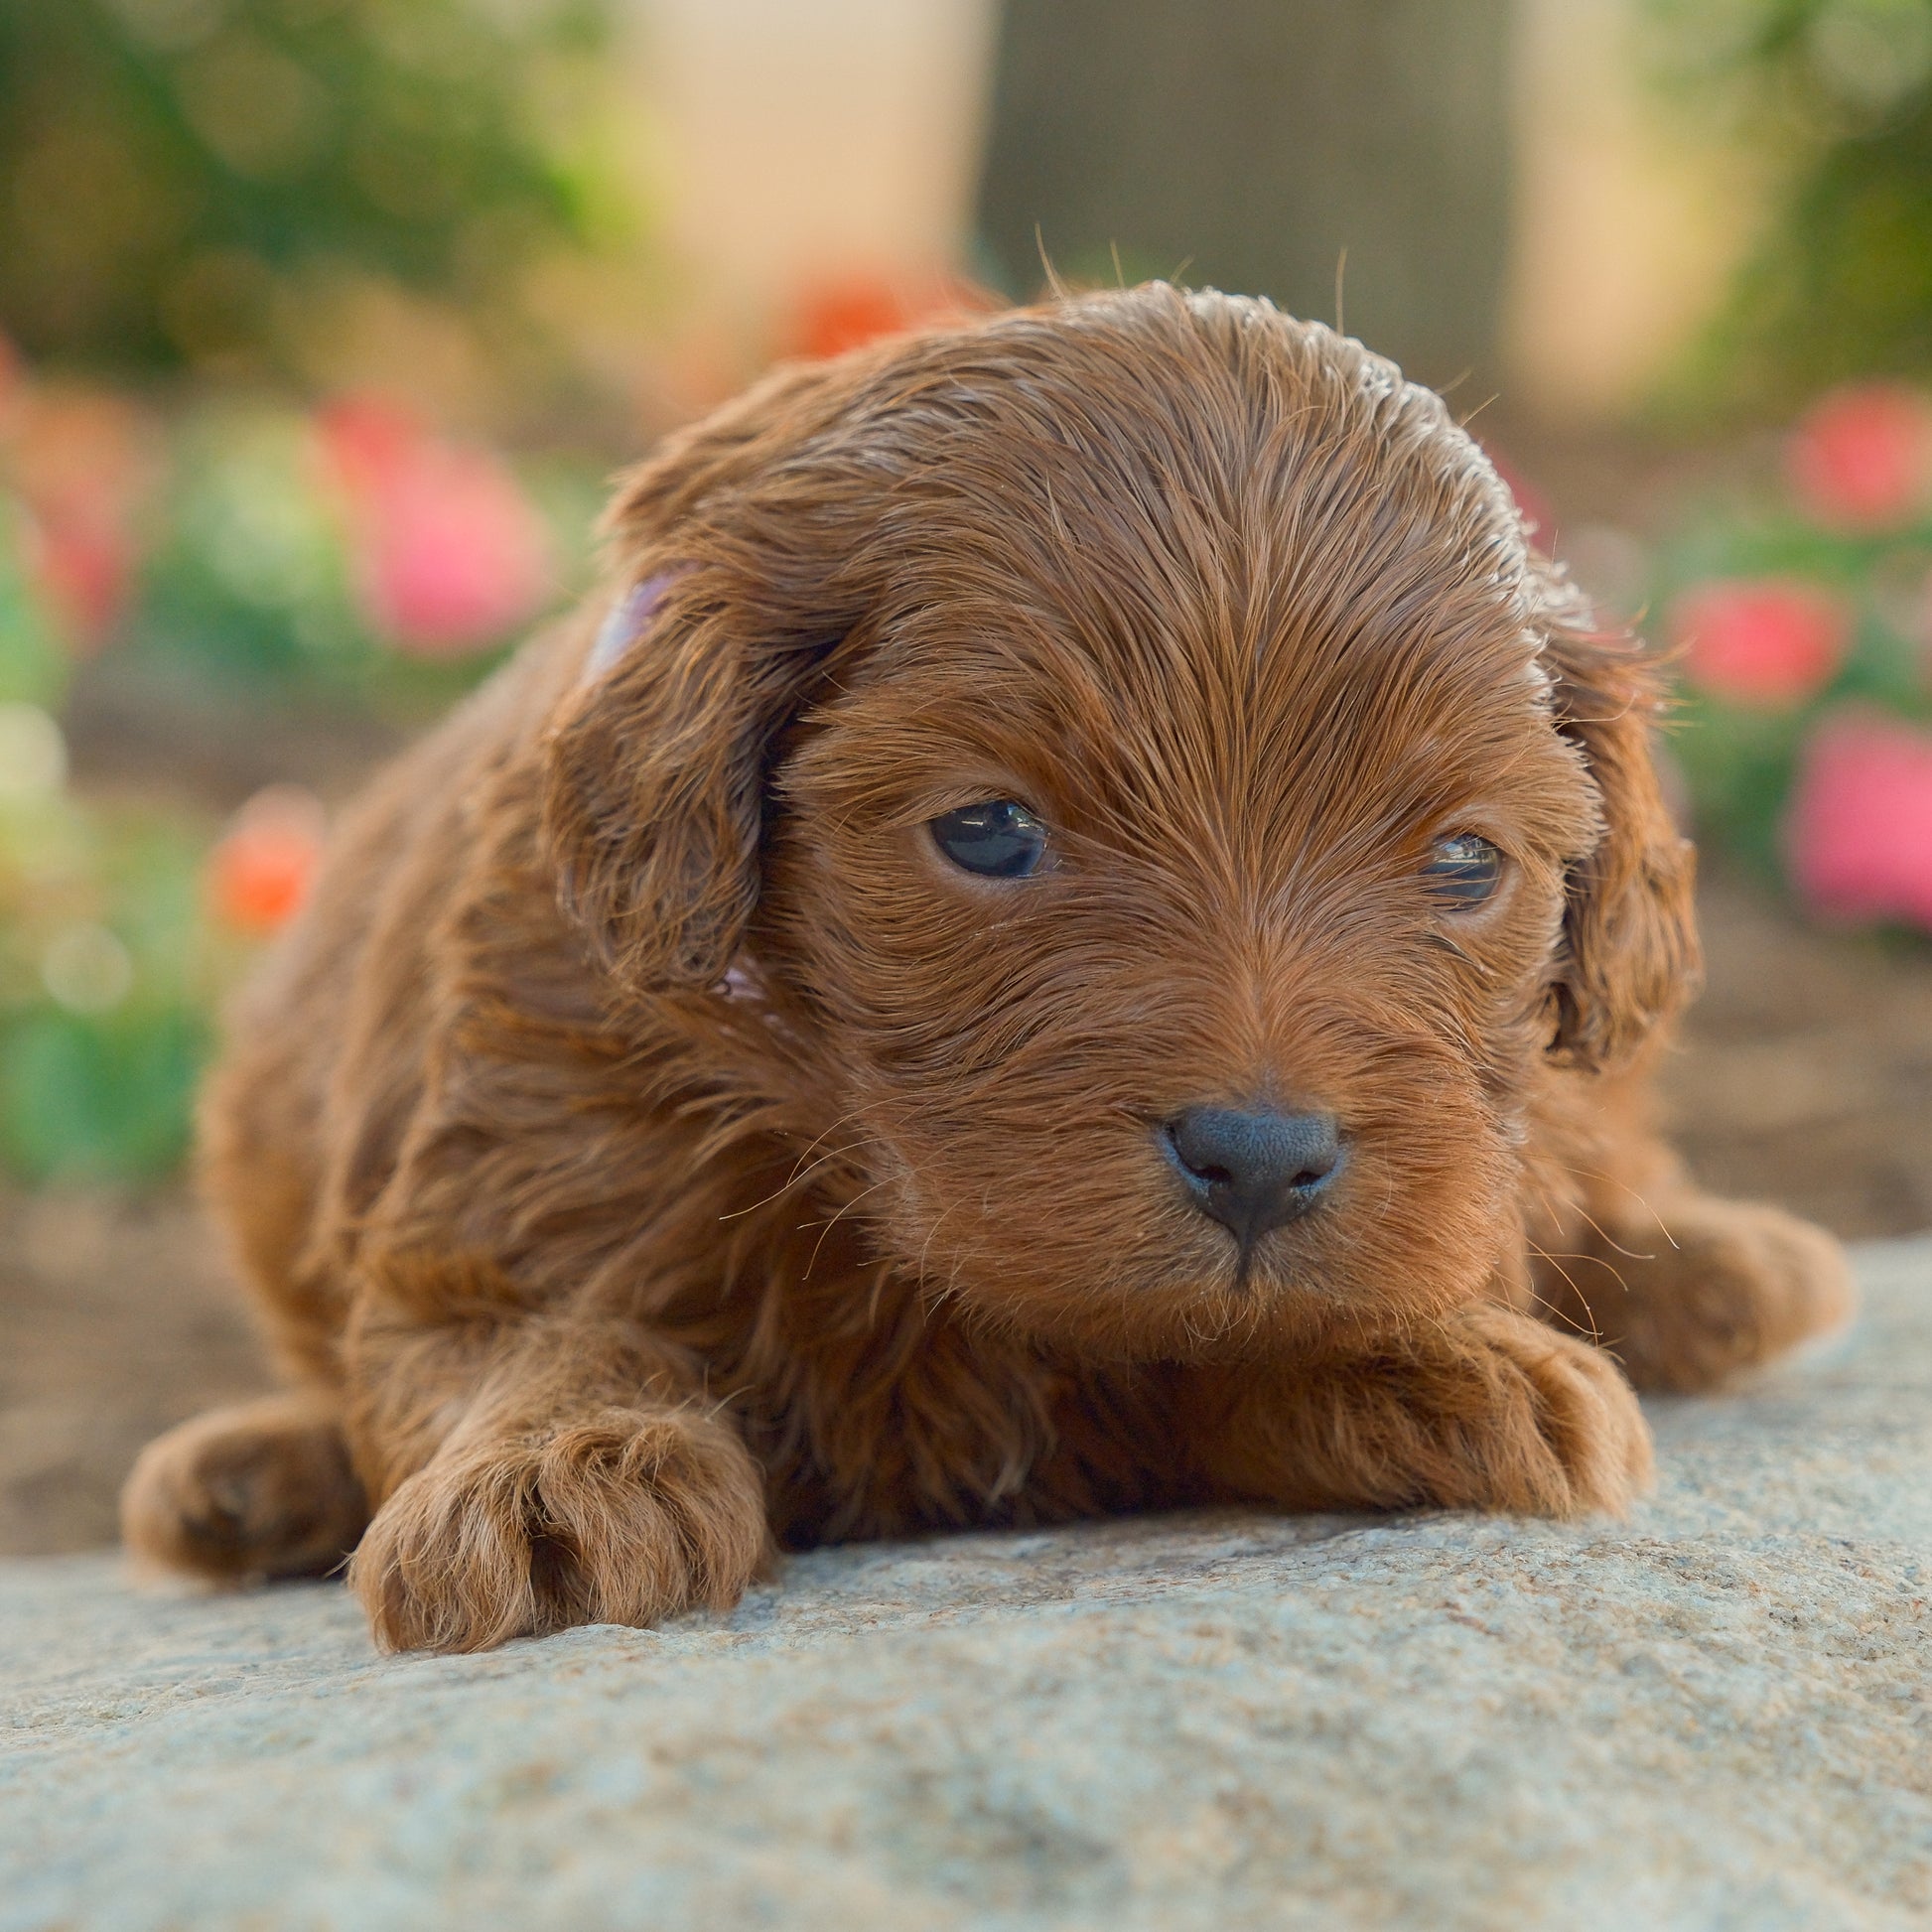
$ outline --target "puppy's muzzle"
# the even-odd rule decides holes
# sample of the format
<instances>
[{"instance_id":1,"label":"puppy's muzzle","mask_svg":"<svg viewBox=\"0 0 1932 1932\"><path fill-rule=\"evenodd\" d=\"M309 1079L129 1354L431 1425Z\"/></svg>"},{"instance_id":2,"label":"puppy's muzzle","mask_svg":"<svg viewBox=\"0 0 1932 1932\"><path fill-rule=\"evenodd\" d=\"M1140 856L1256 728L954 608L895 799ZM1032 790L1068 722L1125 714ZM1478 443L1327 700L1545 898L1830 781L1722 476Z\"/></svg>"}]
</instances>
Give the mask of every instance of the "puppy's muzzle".
<instances>
[{"instance_id":1,"label":"puppy's muzzle","mask_svg":"<svg viewBox=\"0 0 1932 1932\"><path fill-rule=\"evenodd\" d=\"M1345 1152L1333 1115L1202 1106L1185 1110L1160 1125L1156 1136L1183 1181L1195 1207L1233 1232L1245 1252L1262 1234L1302 1217L1317 1204L1341 1168Z\"/></svg>"}]
</instances>

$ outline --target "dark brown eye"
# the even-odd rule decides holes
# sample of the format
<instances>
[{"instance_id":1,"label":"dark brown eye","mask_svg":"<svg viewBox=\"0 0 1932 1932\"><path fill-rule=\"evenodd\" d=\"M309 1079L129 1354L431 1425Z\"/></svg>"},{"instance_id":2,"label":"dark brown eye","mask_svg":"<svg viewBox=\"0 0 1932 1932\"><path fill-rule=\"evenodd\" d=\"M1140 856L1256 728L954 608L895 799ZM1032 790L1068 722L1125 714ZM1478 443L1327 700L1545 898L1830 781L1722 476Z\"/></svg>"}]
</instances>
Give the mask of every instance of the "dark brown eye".
<instances>
[{"instance_id":1,"label":"dark brown eye","mask_svg":"<svg viewBox=\"0 0 1932 1932\"><path fill-rule=\"evenodd\" d=\"M1430 895L1452 910L1468 910L1488 900L1500 882L1503 856L1493 844L1478 835L1463 833L1438 840L1422 873Z\"/></svg>"},{"instance_id":2,"label":"dark brown eye","mask_svg":"<svg viewBox=\"0 0 1932 1932\"><path fill-rule=\"evenodd\" d=\"M980 876L1006 879L1023 878L1036 871L1046 851L1046 826L1022 804L1012 800L994 800L963 807L929 820L929 830L942 853L961 869Z\"/></svg>"}]
</instances>

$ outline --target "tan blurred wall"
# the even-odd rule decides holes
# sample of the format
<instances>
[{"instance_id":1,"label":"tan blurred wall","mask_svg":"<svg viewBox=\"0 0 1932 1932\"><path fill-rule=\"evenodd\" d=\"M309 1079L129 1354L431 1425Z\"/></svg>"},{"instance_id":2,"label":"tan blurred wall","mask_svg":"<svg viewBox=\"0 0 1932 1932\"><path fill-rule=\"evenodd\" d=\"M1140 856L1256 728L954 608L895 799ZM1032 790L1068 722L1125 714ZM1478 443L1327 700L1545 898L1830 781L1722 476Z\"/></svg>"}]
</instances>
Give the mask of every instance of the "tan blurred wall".
<instances>
[{"instance_id":1,"label":"tan blurred wall","mask_svg":"<svg viewBox=\"0 0 1932 1932\"><path fill-rule=\"evenodd\" d=\"M1717 115L1700 127L1695 99L1660 97L1645 69L1640 0L1520 0L1516 84L1518 146L1512 269L1505 307L1505 349L1513 402L1554 421L1583 424L1616 417L1638 403L1713 310L1756 227L1768 188L1763 166L1726 138Z\"/></svg>"},{"instance_id":2,"label":"tan blurred wall","mask_svg":"<svg viewBox=\"0 0 1932 1932\"><path fill-rule=\"evenodd\" d=\"M881 271L900 274L955 267L967 251L996 12L993 0L634 0L639 87L656 123L655 178L661 189L674 267L701 295L701 308L722 325L755 332L813 282Z\"/></svg>"},{"instance_id":3,"label":"tan blurred wall","mask_svg":"<svg viewBox=\"0 0 1932 1932\"><path fill-rule=\"evenodd\" d=\"M966 261L998 10L995 0L631 0L641 167L660 205L696 386L727 388L765 350L788 306L813 285L852 274L912 275ZM1700 131L1684 104L1660 101L1643 72L1638 0L1520 0L1514 82L1517 164L1512 255L1503 320L1510 400L1557 422L1610 420L1637 403L1717 302L1764 203L1763 174L1714 127Z\"/></svg>"}]
</instances>

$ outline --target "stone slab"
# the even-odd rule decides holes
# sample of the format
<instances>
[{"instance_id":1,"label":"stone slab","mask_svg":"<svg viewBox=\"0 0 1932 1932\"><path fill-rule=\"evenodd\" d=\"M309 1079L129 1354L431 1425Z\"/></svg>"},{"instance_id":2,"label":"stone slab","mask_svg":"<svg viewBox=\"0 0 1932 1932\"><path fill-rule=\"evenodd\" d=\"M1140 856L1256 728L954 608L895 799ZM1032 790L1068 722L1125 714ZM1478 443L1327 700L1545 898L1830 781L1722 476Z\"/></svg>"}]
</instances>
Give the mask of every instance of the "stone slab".
<instances>
[{"instance_id":1,"label":"stone slab","mask_svg":"<svg viewBox=\"0 0 1932 1932\"><path fill-rule=\"evenodd\" d=\"M601 1627L466 1659L377 1658L352 1604L332 1585L215 1598L140 1594L106 1556L0 1563L0 1930L204 1928L960 1928L1178 1932L1197 1927L1908 1928L1932 1916L1932 1238L1862 1250L1867 1309L1859 1329L1727 1400L1655 1402L1662 1484L1630 1524L1566 1527L1441 1514L1375 1520L1224 1514L835 1550L799 1559L731 1616L646 1632Z\"/></svg>"}]
</instances>

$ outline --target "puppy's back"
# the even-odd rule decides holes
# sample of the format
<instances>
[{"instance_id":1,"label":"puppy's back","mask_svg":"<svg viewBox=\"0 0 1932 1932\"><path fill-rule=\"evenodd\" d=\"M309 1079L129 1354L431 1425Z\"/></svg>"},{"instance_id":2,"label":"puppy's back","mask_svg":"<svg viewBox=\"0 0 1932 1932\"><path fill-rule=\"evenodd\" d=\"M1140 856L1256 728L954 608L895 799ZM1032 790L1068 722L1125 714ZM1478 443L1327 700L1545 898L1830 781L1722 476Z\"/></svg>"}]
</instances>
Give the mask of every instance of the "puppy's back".
<instances>
[{"instance_id":1,"label":"puppy's back","mask_svg":"<svg viewBox=\"0 0 1932 1932\"><path fill-rule=\"evenodd\" d=\"M468 701L382 772L341 819L311 900L273 947L228 1016L223 1051L205 1090L200 1126L203 1188L264 1310L271 1344L285 1369L305 1379L338 1379L338 1341L345 1311L344 1244L393 1169L399 1142L420 1094L439 1004L446 995L447 933L488 836L488 822L534 748L556 687L561 639L553 633L535 639Z\"/></svg>"}]
</instances>

